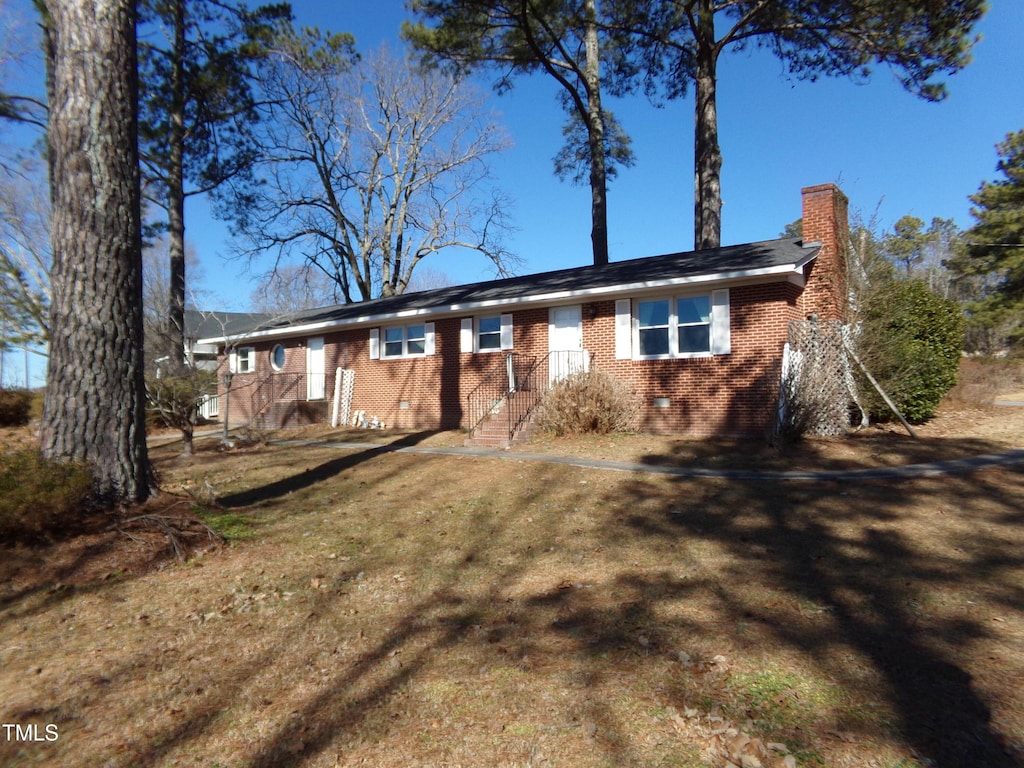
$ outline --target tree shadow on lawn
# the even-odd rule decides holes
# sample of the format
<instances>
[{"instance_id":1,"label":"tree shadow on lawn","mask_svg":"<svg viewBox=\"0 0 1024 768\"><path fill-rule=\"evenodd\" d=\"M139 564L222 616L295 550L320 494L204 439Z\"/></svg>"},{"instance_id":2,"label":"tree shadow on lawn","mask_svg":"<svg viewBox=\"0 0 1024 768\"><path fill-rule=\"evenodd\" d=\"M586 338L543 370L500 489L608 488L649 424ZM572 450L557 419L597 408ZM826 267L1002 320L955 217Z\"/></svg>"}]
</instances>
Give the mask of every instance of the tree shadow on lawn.
<instances>
[{"instance_id":1,"label":"tree shadow on lawn","mask_svg":"<svg viewBox=\"0 0 1024 768\"><path fill-rule=\"evenodd\" d=\"M373 639L319 688L271 724L257 751L244 764L250 768L271 768L306 764L330 748L349 750L371 741L389 728L387 706L414 679L458 647L480 655L491 663L533 657L536 649L529 636L550 630L546 624L535 623L535 604L527 603L523 612L510 607L500 627L480 628L499 606L508 606L507 590L524 576L549 550L522 542L514 557L492 566L494 539L511 536L518 519L528 517L525 511L511 519L496 518L484 501L470 513L475 517L468 536L457 542L457 564L435 567L438 578L431 583L429 591L403 611L394 625L381 624ZM248 684L247 674L222 670L228 684L217 686L216 699L208 709L182 718L181 726L144 745L132 745L142 763L153 764L185 744L207 738L221 712ZM302 624L337 616L346 602L329 591L318 594L303 613ZM526 510L546 498L552 484L543 480L544 469L531 474L532 489L519 491L517 509ZM271 668L277 658L295 653L290 644L243 663L247 670ZM533 531L538 539L555 536L562 523L559 515L551 514ZM626 764L617 750L618 735L604 739L600 749L614 764ZM425 540L418 551L404 556L423 562L437 556ZM590 715L611 733L615 718L602 716L599 701ZM331 477L338 471L338 461L330 461L317 469ZM294 640L304 632L301 624L294 624L285 633ZM380 452L374 451L348 458L364 461ZM494 764L492 756L479 755L479 765ZM520 624L513 633L518 637L505 637L506 627ZM605 633L601 642L614 643L613 634ZM273 484L273 494L281 493L286 486ZM481 578L487 586L477 588Z\"/></svg>"},{"instance_id":2,"label":"tree shadow on lawn","mask_svg":"<svg viewBox=\"0 0 1024 768\"><path fill-rule=\"evenodd\" d=\"M722 594L724 609L738 622L765 619L770 635L812 659L825 659L829 651L844 646L870 661L887 688L861 694L887 698L900 719L898 726L908 746L940 768L1021 768L1022 743L1010 744L994 729L992 713L967 669L973 641L993 637L991 618L954 611L943 618L919 611L914 594L952 588L969 595L972 589L989 594L998 607L1017 615L1024 606L1020 577L1024 564L1019 528L1024 473L999 469L935 479L814 483L730 482L696 488L689 479L656 486L638 477L627 494L640 510L628 516L626 524L657 541L706 540L728 550L753 584L765 584L811 604L826 606L834 630L820 634L758 616L743 593ZM924 519L909 529L903 516L927 517L920 507L941 499L945 505L934 510L934 528ZM853 689L864 685L835 663L826 673Z\"/></svg>"},{"instance_id":3,"label":"tree shadow on lawn","mask_svg":"<svg viewBox=\"0 0 1024 768\"><path fill-rule=\"evenodd\" d=\"M909 436L873 428L867 431L853 433L837 438L808 439L773 447L766 442L716 439L675 441L665 446L665 450L642 456L640 462L652 467L703 468L753 474L760 472L811 471L819 473L870 470L954 461L968 462L982 457L1005 456L1019 464L1024 463L1024 451L991 441L973 438L913 438Z\"/></svg>"},{"instance_id":4,"label":"tree shadow on lawn","mask_svg":"<svg viewBox=\"0 0 1024 768\"><path fill-rule=\"evenodd\" d=\"M381 455L414 446L436 434L438 431L423 431L405 435L390 443L371 446L366 449L347 454L264 485L219 498L218 503L225 508L244 507L278 499L289 494L310 488L326 481L345 471Z\"/></svg>"},{"instance_id":5,"label":"tree shadow on lawn","mask_svg":"<svg viewBox=\"0 0 1024 768\"><path fill-rule=\"evenodd\" d=\"M1017 509L1024 487L1024 475L1004 472L997 483L984 473L900 483L866 481L852 488L834 482L783 487L759 482L664 480L655 484L642 475L622 486L614 502L628 510L622 521L634 534L670 542L684 538L710 541L730 552L747 579L766 581L798 601L826 606L833 629L820 635L786 623L765 622L776 641L827 667L827 674L867 699L885 698L897 714L902 741L939 768L1023 768L1002 735L994 728L989 705L978 692L963 658L974 641L992 636L982 617L922 617L913 606L917 589L978 585L997 592L995 600L1009 610L1020 610L1024 600L1013 577L1024 565L1020 548L998 534L1006 512ZM467 643L465 627L501 599L502 591L530 567L526 560L495 570L488 593L458 605L443 605L444 587L406 613L399 625L319 694L306 702L296 720L302 728L282 727L251 764L257 768L300 763L328 748L340 732L355 733L367 727L366 721L439 655ZM646 648L657 649L660 605L683 600L697 586L650 573L637 574L626 565L610 582L625 596L618 608L588 603L569 588L538 592L513 612L520 631L535 638L560 636L590 661L589 673L599 677L609 654L622 656L628 669L627 648L636 648L636 627L655 627L644 639ZM951 510L970 510L977 499L986 499L986 534L979 529L974 540L961 540L955 531L931 531L946 537L942 546L962 548L966 561L952 563L928 550L927 529L920 539L909 537L898 521L918 505L944 496ZM869 661L883 689L863 690L864 682L835 662L822 661L841 646ZM619 758L616 717L599 703L590 702L588 714L608 736L598 747L609 760ZM731 582L737 591L720 593L721 611L738 623L755 620L739 580ZM466 563L489 546L483 529L479 542L465 542ZM382 676L374 673L398 650L403 650L401 666ZM671 633L708 633L708 627L676 625ZM344 714L323 715L339 697L346 700ZM457 593L461 575L457 571L446 584ZM621 533L610 528L604 538L613 542Z\"/></svg>"}]
</instances>

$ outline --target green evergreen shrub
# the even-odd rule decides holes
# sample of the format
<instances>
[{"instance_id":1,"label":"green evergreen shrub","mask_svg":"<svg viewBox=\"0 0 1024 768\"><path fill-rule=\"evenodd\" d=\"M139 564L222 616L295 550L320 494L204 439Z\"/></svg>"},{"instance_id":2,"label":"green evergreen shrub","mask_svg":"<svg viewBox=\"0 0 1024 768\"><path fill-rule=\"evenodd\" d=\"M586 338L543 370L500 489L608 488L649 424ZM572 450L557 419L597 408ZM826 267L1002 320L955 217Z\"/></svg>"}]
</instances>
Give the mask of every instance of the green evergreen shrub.
<instances>
[{"instance_id":1,"label":"green evergreen shrub","mask_svg":"<svg viewBox=\"0 0 1024 768\"><path fill-rule=\"evenodd\" d=\"M858 345L865 364L909 422L920 423L932 418L942 397L956 384L963 344L964 320L959 303L933 294L922 280L893 280L886 282L868 293L863 303L861 333ZM861 385L872 418L882 421L891 419L893 415L869 383Z\"/></svg>"}]
</instances>

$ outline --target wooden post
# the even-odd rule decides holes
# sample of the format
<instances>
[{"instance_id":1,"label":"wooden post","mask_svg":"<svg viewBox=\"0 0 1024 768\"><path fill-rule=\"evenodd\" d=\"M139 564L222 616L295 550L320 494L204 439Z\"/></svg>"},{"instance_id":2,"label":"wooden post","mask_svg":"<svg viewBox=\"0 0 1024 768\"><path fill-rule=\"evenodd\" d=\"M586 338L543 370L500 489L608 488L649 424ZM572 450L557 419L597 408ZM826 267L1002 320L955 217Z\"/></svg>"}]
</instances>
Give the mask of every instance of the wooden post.
<instances>
[{"instance_id":1,"label":"wooden post","mask_svg":"<svg viewBox=\"0 0 1024 768\"><path fill-rule=\"evenodd\" d=\"M912 437L919 440L919 437L883 389L849 345L843 340L843 344L847 351L851 356L891 410L899 419Z\"/></svg>"}]
</instances>

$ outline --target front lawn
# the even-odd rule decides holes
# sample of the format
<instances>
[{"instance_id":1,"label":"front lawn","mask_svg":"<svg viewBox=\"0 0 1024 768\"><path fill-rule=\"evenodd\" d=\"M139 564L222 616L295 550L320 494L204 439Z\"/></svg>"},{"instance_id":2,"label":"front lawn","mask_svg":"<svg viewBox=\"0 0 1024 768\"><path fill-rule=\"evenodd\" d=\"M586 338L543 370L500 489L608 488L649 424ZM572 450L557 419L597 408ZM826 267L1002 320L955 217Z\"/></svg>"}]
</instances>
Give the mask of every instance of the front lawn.
<instances>
[{"instance_id":1,"label":"front lawn","mask_svg":"<svg viewBox=\"0 0 1024 768\"><path fill-rule=\"evenodd\" d=\"M197 539L191 560L151 562L154 539L118 534L43 548L6 547L0 567L0 717L4 723L38 724L39 741L0 738L0 764L17 766L690 766L829 766L1021 768L1024 764L1024 479L1020 466L910 480L875 482L741 481L592 470L507 457L427 455L354 448L277 445L218 452L210 446L184 461L174 446L153 447L163 486L178 495L172 503L227 535L225 545ZM588 451L621 460L679 464L722 454L707 443L609 438L571 443L542 440L526 451ZM894 464L885 447L906 444L898 432L877 433L847 465ZM852 444L812 443L796 458L770 461L836 465ZM960 452L960 435L931 436L926 458ZM1001 449L1015 440L1006 434L996 442L969 435L978 451ZM1005 428L1007 411L989 416Z\"/></svg>"}]
</instances>

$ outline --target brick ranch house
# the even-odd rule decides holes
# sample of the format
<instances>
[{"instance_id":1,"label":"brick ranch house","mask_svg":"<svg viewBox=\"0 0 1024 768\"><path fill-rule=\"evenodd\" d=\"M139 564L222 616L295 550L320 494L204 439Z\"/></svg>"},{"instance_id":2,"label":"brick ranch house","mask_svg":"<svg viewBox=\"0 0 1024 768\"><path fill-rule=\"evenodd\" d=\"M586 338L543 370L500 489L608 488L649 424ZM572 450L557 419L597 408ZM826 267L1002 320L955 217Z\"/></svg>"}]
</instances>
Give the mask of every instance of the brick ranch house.
<instances>
[{"instance_id":1,"label":"brick ranch house","mask_svg":"<svg viewBox=\"0 0 1024 768\"><path fill-rule=\"evenodd\" d=\"M230 379L230 422L279 426L359 420L400 428L435 429L463 428L481 434L488 419L508 428L504 439L514 437L548 383L573 370L597 367L627 383L639 397L641 430L698 435L761 435L770 425L778 393L781 359L790 321L812 317L843 320L846 308L847 199L836 186L828 184L802 189L803 236L589 266L409 294L303 312L235 334L198 340L218 347L223 400L225 380Z\"/></svg>"}]
</instances>

